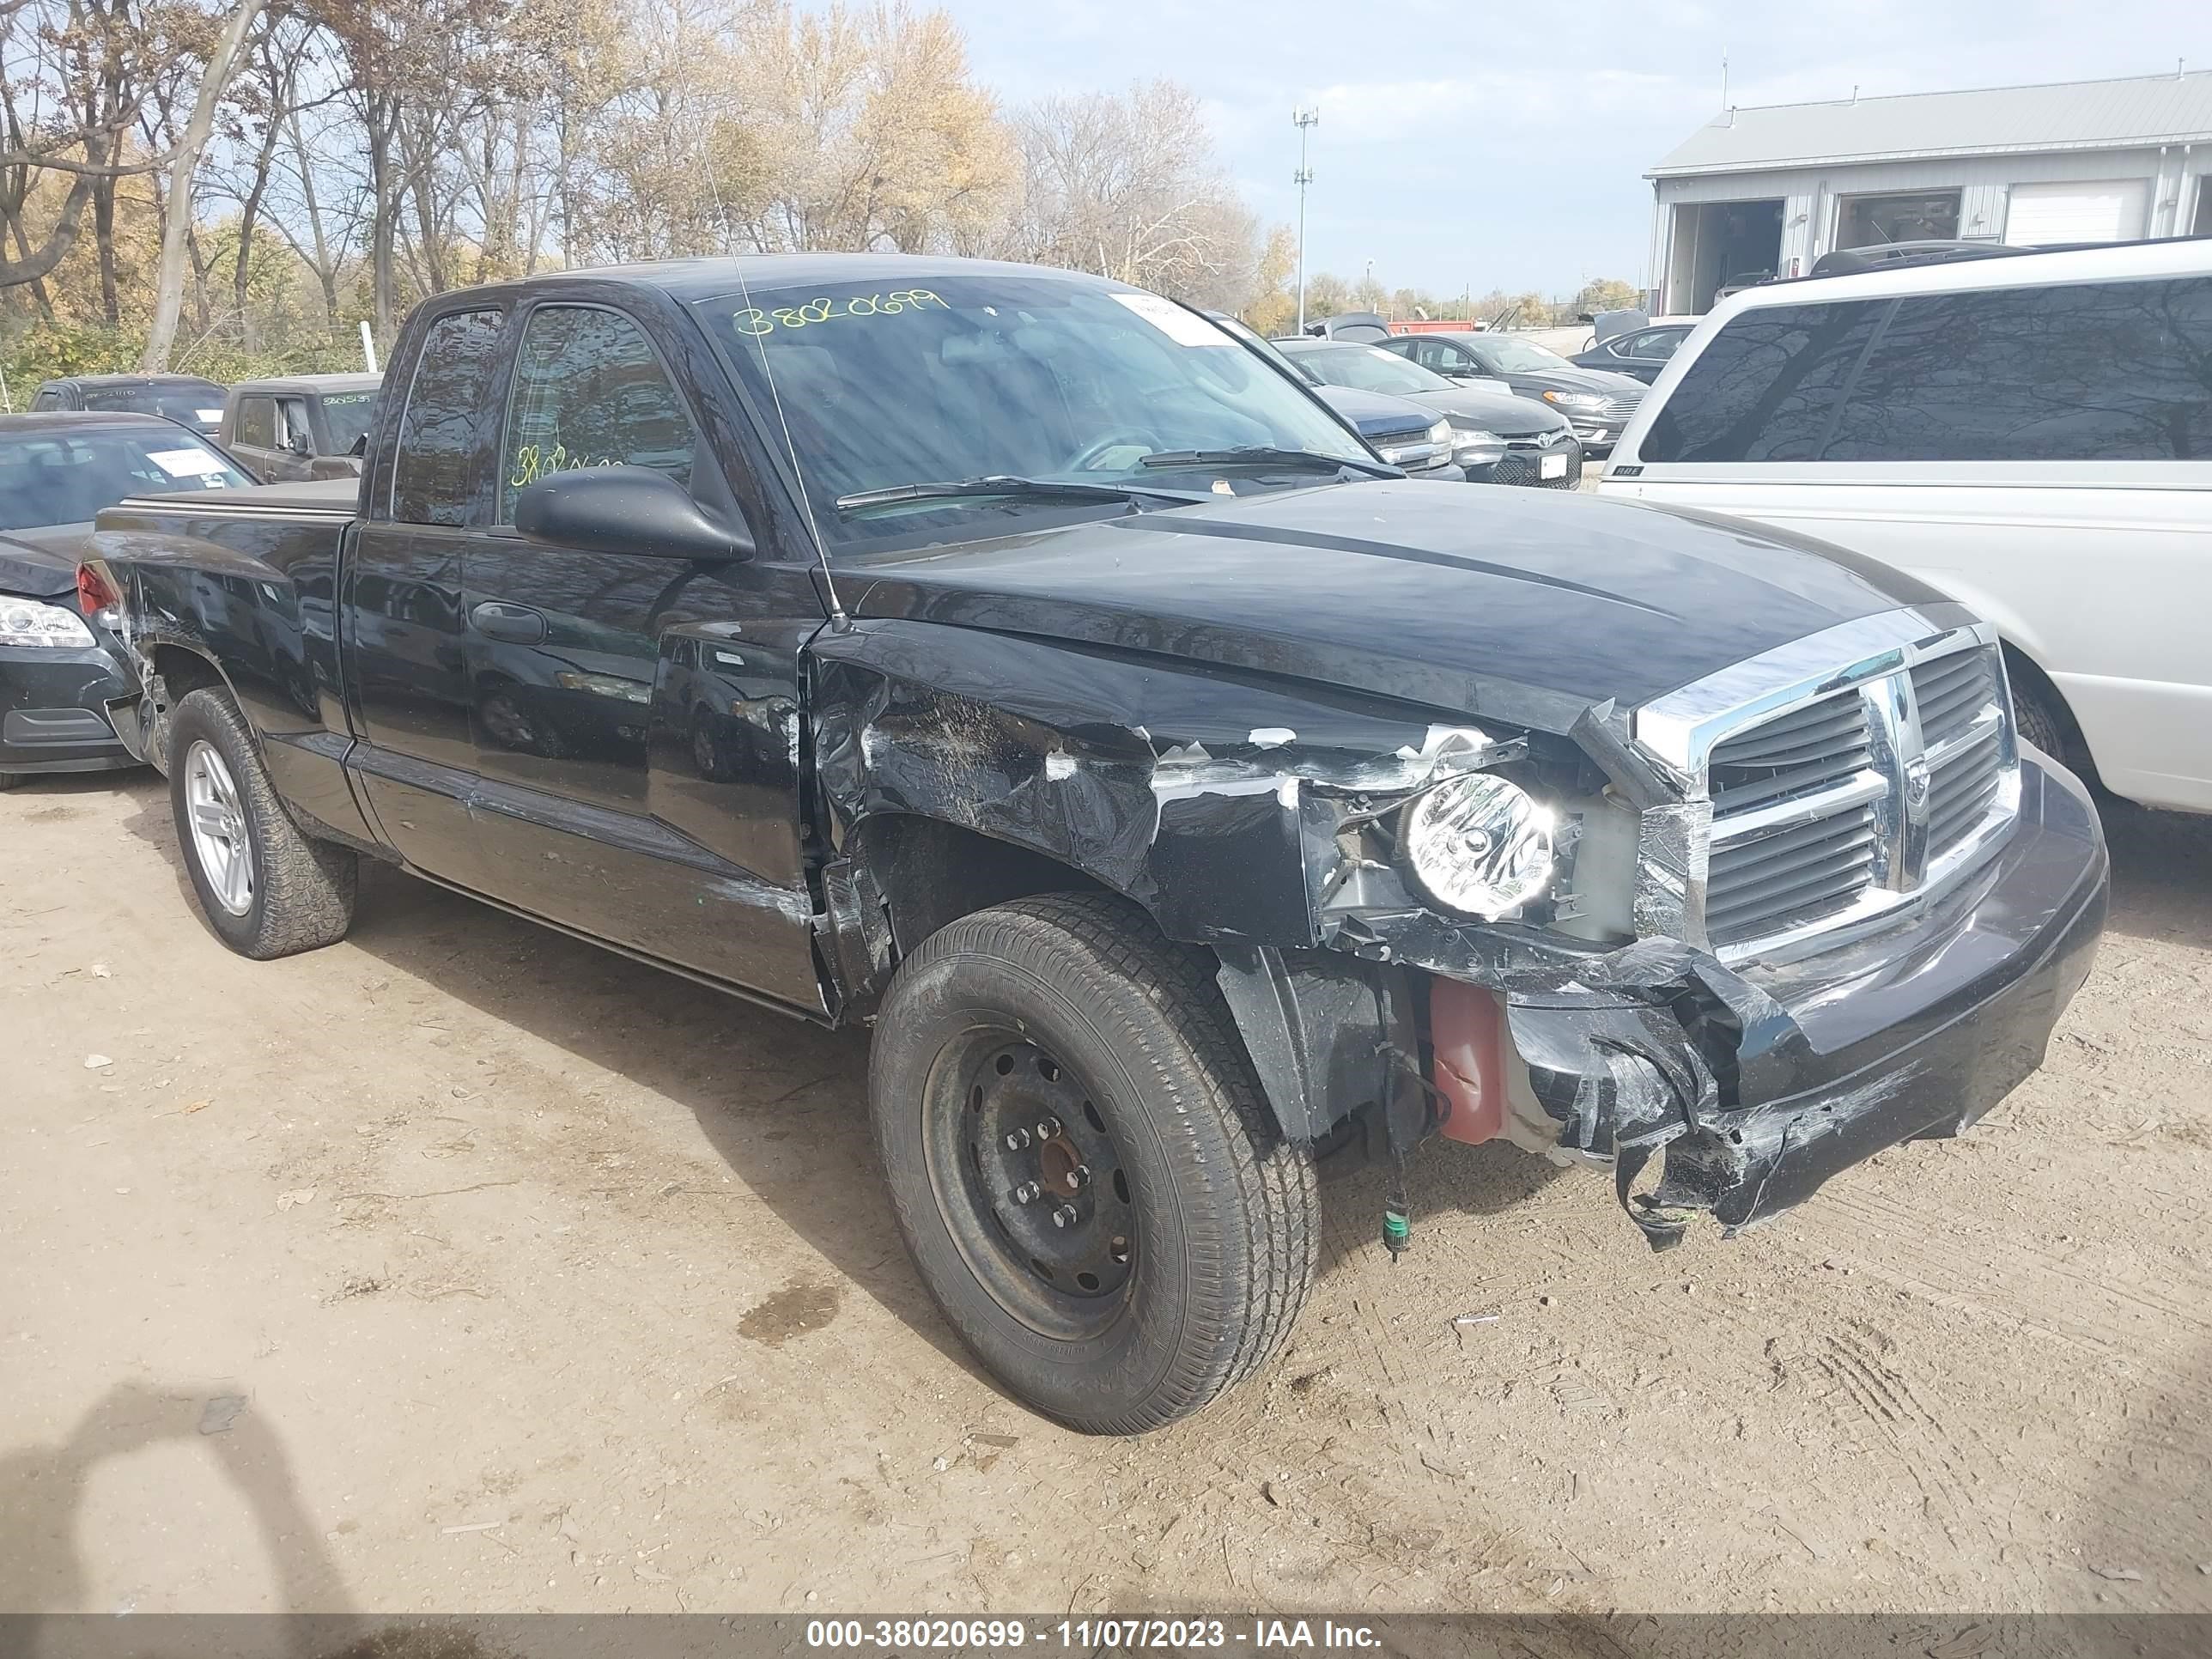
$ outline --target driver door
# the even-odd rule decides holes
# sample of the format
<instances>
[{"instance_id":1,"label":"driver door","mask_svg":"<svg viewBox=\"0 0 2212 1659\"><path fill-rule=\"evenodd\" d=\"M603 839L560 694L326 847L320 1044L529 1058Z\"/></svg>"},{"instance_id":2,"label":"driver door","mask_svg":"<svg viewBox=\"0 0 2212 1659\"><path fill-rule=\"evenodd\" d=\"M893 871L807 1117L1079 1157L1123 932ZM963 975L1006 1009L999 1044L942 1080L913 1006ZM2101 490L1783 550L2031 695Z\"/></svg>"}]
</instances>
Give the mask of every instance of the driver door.
<instances>
[{"instance_id":1,"label":"driver door","mask_svg":"<svg viewBox=\"0 0 2212 1659\"><path fill-rule=\"evenodd\" d=\"M681 360L680 319L647 319L612 305L570 302L539 302L525 315L504 405L492 525L471 540L462 599L478 786L470 805L490 893L528 912L599 939L815 1011L823 1008L798 827L801 649L824 618L807 566L781 566L771 555L726 564L540 541L514 529L516 498L532 483L557 473L612 465L651 467L684 484L708 515L734 525L749 518L730 485L733 459L720 453L668 364Z\"/></svg>"}]
</instances>

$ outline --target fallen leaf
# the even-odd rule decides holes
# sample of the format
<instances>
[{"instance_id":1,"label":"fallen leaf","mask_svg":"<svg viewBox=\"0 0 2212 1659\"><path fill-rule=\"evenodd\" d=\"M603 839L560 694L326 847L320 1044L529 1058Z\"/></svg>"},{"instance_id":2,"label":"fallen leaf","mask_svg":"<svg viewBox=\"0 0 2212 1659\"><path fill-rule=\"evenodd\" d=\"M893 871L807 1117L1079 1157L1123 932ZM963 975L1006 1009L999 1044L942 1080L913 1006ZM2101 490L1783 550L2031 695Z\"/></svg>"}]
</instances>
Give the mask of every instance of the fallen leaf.
<instances>
[{"instance_id":1,"label":"fallen leaf","mask_svg":"<svg viewBox=\"0 0 2212 1659\"><path fill-rule=\"evenodd\" d=\"M191 1102L182 1108L180 1115L188 1115L203 1110L211 1104L210 1101L204 1099Z\"/></svg>"},{"instance_id":2,"label":"fallen leaf","mask_svg":"<svg viewBox=\"0 0 2212 1659\"><path fill-rule=\"evenodd\" d=\"M104 1054L95 1053L88 1055L83 1061L84 1069L96 1070L112 1066L115 1062L109 1057Z\"/></svg>"},{"instance_id":3,"label":"fallen leaf","mask_svg":"<svg viewBox=\"0 0 2212 1659\"><path fill-rule=\"evenodd\" d=\"M112 976L112 972L107 964L100 963L93 963L88 970L92 977L105 978Z\"/></svg>"},{"instance_id":4,"label":"fallen leaf","mask_svg":"<svg viewBox=\"0 0 2212 1659\"><path fill-rule=\"evenodd\" d=\"M283 1192L276 1198L276 1206L281 1212L312 1202L315 1197L317 1189L313 1188Z\"/></svg>"}]
</instances>

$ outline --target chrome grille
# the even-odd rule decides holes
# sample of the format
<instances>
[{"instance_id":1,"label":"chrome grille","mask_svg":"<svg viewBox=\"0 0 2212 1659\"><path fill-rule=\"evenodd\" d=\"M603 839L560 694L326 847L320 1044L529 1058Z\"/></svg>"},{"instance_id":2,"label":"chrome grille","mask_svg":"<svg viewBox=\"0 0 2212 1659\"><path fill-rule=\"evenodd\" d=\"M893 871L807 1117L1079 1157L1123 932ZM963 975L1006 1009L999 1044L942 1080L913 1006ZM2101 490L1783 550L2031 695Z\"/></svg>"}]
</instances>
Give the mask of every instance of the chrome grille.
<instances>
[{"instance_id":1,"label":"chrome grille","mask_svg":"<svg viewBox=\"0 0 2212 1659\"><path fill-rule=\"evenodd\" d=\"M1981 649L1918 664L1911 672L1929 774L1928 848L1930 859L1940 859L1974 831L2000 799L2006 772L2003 748L2004 703L1993 653Z\"/></svg>"},{"instance_id":2,"label":"chrome grille","mask_svg":"<svg viewBox=\"0 0 2212 1659\"><path fill-rule=\"evenodd\" d=\"M1811 921L1854 903L1875 881L1878 828L1871 798L1880 775L1874 772L1867 707L1855 689L1821 699L1718 744L1709 762L1709 788L1714 815L1705 907L1708 942L1718 948Z\"/></svg>"},{"instance_id":3,"label":"chrome grille","mask_svg":"<svg viewBox=\"0 0 2212 1659\"><path fill-rule=\"evenodd\" d=\"M1877 659L1822 693L1724 730L1705 754L1705 781L1711 811L1703 915L1705 942L1727 959L1739 959L1884 915L1948 881L1987 847L2018 807L2018 762L1997 647L1963 631L1892 654L1887 673Z\"/></svg>"}]
</instances>

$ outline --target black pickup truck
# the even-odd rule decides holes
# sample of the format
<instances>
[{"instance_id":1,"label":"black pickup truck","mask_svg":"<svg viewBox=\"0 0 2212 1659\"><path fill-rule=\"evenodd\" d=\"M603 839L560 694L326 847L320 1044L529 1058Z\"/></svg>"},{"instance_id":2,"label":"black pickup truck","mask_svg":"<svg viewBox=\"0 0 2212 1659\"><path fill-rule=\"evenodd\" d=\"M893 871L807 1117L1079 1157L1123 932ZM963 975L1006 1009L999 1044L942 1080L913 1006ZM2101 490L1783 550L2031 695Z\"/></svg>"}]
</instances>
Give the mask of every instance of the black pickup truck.
<instances>
[{"instance_id":1,"label":"black pickup truck","mask_svg":"<svg viewBox=\"0 0 2212 1659\"><path fill-rule=\"evenodd\" d=\"M1536 491L1455 491L1401 478L1291 377L1183 306L1089 276L947 259L822 254L538 276L426 301L399 338L361 480L126 503L101 514L86 592L112 608L144 689L112 710L131 744L165 765L191 883L215 933L245 955L271 958L343 938L363 854L793 1015L873 1025L869 1106L895 1209L923 1277L957 1332L1020 1398L1083 1430L1134 1432L1189 1413L1262 1364L1285 1338L1316 1266L1316 1156L1362 1146L1390 1169L1383 1241L1405 1245L1404 1163L1426 1139L1495 1139L1609 1172L1620 1207L1656 1246L1707 1212L1730 1231L1767 1219L1876 1150L1964 1129L2029 1074L2090 963L2105 913L2107 858L2083 788L2015 736L2000 647L1987 626L1917 582L1839 551L1720 518Z\"/></svg>"}]
</instances>

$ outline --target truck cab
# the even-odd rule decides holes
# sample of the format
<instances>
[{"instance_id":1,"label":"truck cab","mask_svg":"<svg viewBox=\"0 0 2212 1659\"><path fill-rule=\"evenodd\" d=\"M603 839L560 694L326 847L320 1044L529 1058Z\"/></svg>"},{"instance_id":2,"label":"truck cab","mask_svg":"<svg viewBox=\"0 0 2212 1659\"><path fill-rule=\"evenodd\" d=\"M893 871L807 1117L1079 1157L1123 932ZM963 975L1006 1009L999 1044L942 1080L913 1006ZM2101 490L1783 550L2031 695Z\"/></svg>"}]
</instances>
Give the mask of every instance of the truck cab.
<instances>
[{"instance_id":1,"label":"truck cab","mask_svg":"<svg viewBox=\"0 0 2212 1659\"><path fill-rule=\"evenodd\" d=\"M264 483L359 477L383 379L377 374L324 374L240 381L230 388L222 410L221 441Z\"/></svg>"}]
</instances>

